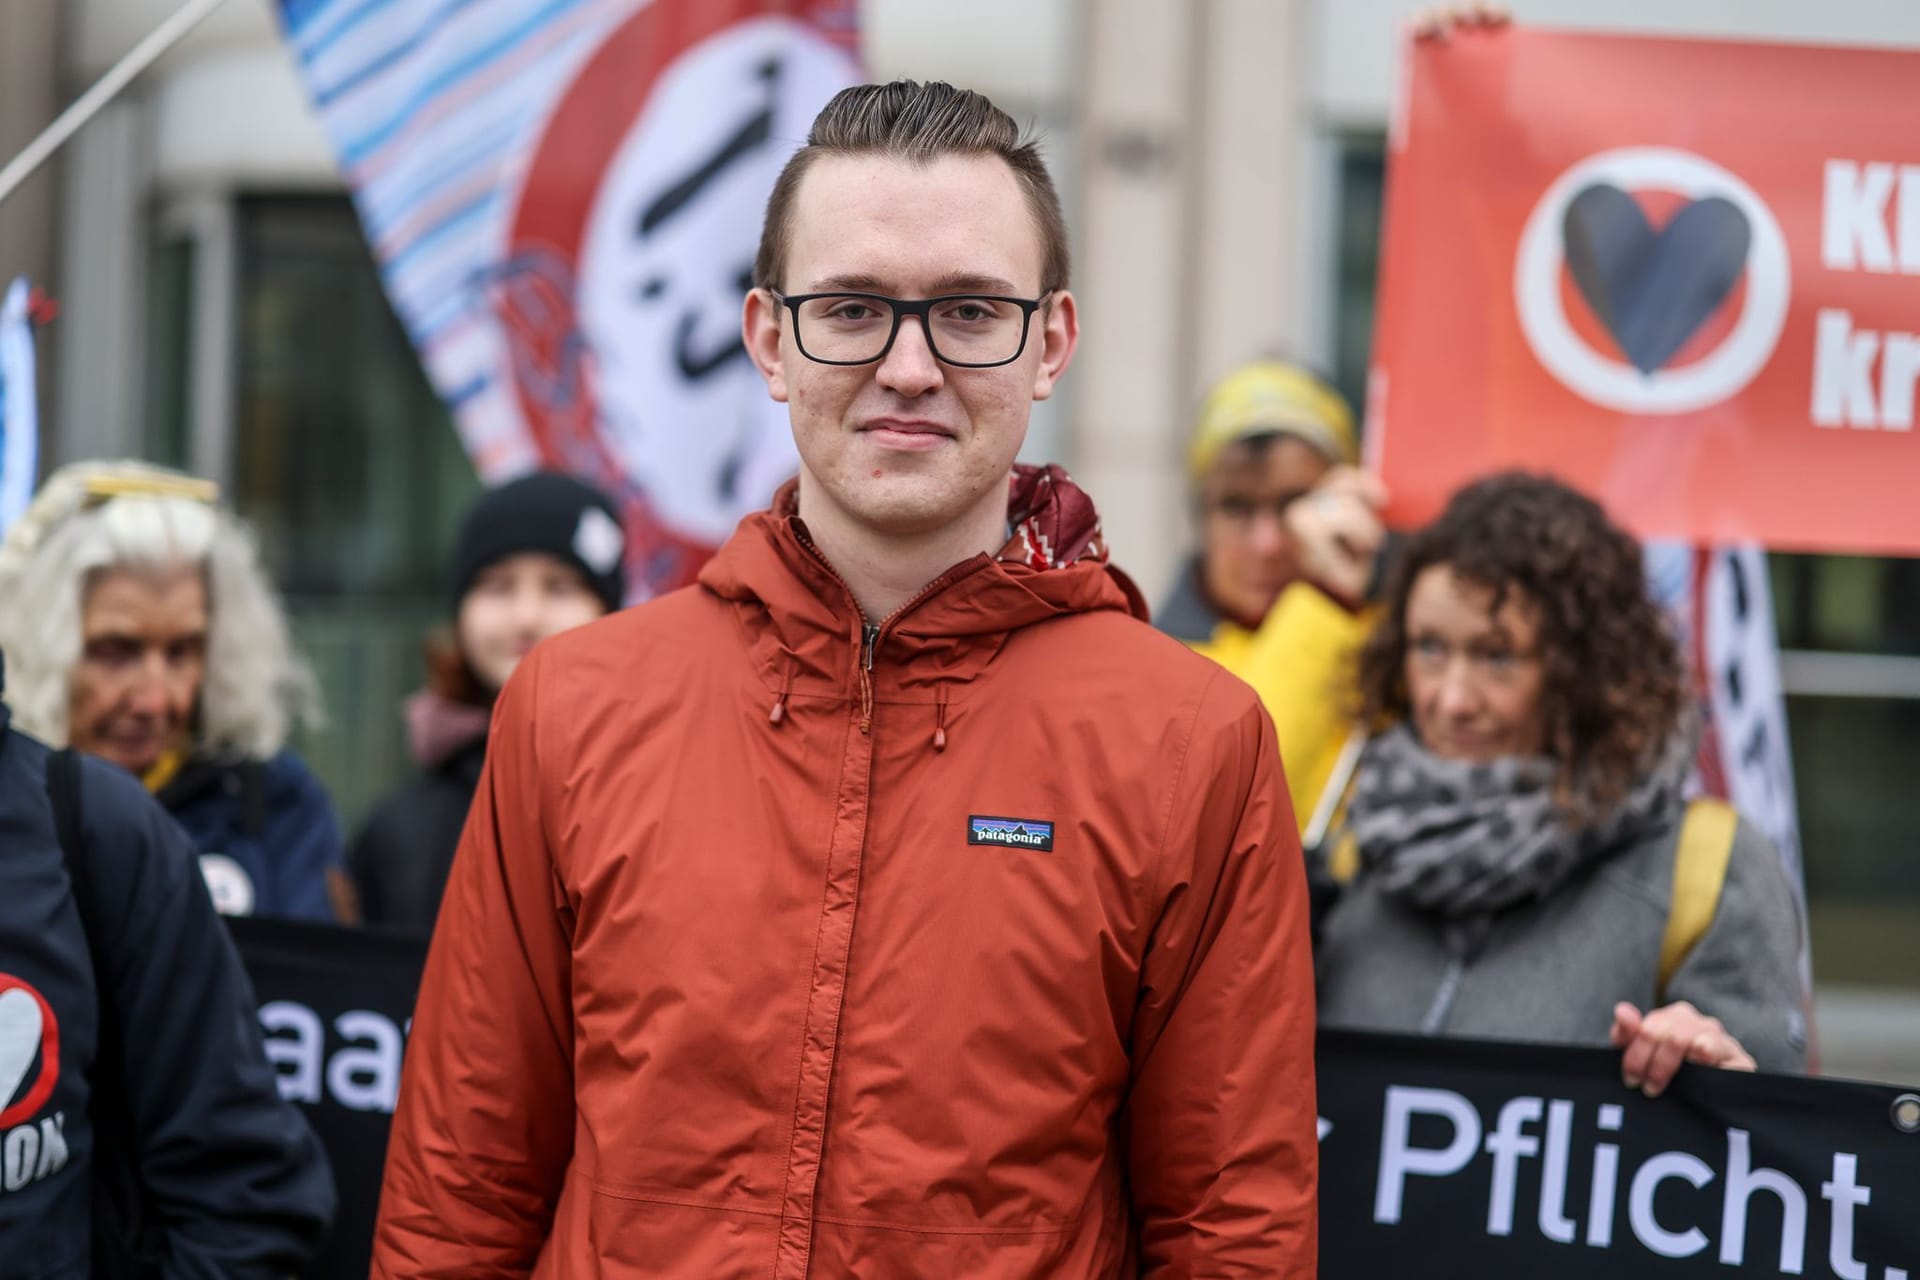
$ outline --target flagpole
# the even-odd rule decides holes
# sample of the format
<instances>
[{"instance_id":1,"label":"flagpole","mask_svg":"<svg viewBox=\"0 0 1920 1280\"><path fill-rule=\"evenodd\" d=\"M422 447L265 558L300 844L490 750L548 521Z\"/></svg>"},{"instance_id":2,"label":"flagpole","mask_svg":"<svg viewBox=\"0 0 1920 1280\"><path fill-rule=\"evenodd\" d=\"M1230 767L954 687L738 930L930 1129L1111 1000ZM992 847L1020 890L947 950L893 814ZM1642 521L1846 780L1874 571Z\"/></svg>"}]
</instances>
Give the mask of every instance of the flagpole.
<instances>
[{"instance_id":1,"label":"flagpole","mask_svg":"<svg viewBox=\"0 0 1920 1280\"><path fill-rule=\"evenodd\" d=\"M4 202L30 175L127 86L134 79L220 5L225 0L189 0L129 52L39 134L33 141L0 171L0 204Z\"/></svg>"}]
</instances>

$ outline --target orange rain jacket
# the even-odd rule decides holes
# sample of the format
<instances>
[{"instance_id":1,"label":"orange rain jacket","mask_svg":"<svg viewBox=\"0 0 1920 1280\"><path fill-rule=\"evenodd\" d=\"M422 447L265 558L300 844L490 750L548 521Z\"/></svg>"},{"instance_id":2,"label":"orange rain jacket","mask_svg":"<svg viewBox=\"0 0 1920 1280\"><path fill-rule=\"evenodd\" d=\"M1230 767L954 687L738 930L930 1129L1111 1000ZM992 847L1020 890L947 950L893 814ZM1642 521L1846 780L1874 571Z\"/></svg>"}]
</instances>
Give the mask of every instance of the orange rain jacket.
<instances>
[{"instance_id":1,"label":"orange rain jacket","mask_svg":"<svg viewBox=\"0 0 1920 1280\"><path fill-rule=\"evenodd\" d=\"M1062 1277L1312 1277L1317 1254L1312 991L1302 863L1269 718L1248 686L1144 624L1138 595L1083 532L1030 519L1012 542L1054 554L966 560L888 618L868 650L855 601L810 542L787 489L772 511L748 518L692 588L546 642L522 664L498 705L486 771L455 863L418 1003L388 1160L373 1271L381 1277ZM1049 509L1081 496L1060 473L1019 471L1014 493ZM1014 820L1026 838L994 837L980 817Z\"/></svg>"}]
</instances>

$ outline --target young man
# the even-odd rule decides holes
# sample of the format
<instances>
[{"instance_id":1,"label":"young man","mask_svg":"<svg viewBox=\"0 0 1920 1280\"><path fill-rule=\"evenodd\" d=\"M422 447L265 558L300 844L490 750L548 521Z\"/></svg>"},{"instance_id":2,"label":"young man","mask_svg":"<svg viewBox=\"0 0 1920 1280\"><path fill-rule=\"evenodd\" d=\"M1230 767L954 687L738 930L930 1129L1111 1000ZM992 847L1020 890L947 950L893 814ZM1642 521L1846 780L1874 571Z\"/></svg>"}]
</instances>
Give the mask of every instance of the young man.
<instances>
[{"instance_id":1,"label":"young man","mask_svg":"<svg viewBox=\"0 0 1920 1280\"><path fill-rule=\"evenodd\" d=\"M792 419L802 470L768 511L746 520L692 589L545 642L502 693L483 783L448 887L416 1018L388 1165L374 1271L379 1276L956 1277L1313 1276L1316 1246L1313 1008L1302 864L1268 718L1248 688L1142 623L1140 597L1108 563L1091 502L1058 470L1014 466L1034 400L1050 395L1078 340L1059 205L1036 151L990 101L942 84L848 89L827 107L774 189L744 320L746 345Z\"/></svg>"}]
</instances>

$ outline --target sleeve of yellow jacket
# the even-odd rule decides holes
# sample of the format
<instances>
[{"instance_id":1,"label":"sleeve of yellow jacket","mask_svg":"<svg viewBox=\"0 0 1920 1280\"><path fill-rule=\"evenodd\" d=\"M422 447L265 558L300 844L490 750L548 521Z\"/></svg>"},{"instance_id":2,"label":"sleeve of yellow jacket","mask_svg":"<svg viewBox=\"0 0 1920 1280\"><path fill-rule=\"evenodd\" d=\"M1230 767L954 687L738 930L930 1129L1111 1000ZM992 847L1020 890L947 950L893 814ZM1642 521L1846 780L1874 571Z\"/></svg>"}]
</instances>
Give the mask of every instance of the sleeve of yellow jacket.
<instances>
[{"instance_id":1,"label":"sleeve of yellow jacket","mask_svg":"<svg viewBox=\"0 0 1920 1280\"><path fill-rule=\"evenodd\" d=\"M537 652L524 662L497 702L484 770L452 868L419 994L387 1158L372 1266L373 1277L503 1277L529 1274L549 1231L571 1155L574 1130L569 947L543 815L550 813L539 770L536 717L540 661Z\"/></svg>"},{"instance_id":2,"label":"sleeve of yellow jacket","mask_svg":"<svg viewBox=\"0 0 1920 1280\"><path fill-rule=\"evenodd\" d=\"M1256 632L1222 626L1211 643L1196 647L1252 686L1273 718L1293 807L1299 824L1309 821L1352 727L1351 703L1355 686L1354 661L1371 627L1372 614L1351 612L1314 587L1301 581L1286 588Z\"/></svg>"},{"instance_id":3,"label":"sleeve of yellow jacket","mask_svg":"<svg viewBox=\"0 0 1920 1280\"><path fill-rule=\"evenodd\" d=\"M1159 894L1158 921L1146 954L1131 1038L1133 1070L1127 1115L1131 1185L1139 1228L1141 1276L1161 1280L1238 1275L1305 1280L1317 1272L1317 1137L1314 1077L1314 1001L1303 861L1268 718L1244 685L1222 673L1213 677L1177 759L1178 776L1163 851L1167 873Z\"/></svg>"}]
</instances>

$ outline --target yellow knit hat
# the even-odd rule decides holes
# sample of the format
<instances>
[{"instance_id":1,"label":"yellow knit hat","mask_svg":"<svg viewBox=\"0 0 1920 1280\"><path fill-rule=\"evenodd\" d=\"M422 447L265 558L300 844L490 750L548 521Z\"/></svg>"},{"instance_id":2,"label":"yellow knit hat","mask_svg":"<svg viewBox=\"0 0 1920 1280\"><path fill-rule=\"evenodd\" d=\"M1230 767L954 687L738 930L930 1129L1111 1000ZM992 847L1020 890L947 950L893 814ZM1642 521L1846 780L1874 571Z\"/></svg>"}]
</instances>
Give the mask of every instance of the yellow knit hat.
<instances>
[{"instance_id":1,"label":"yellow knit hat","mask_svg":"<svg viewBox=\"0 0 1920 1280\"><path fill-rule=\"evenodd\" d=\"M1351 410L1338 391L1301 367L1273 360L1263 360L1238 368L1216 383L1204 402L1188 451L1189 476L1197 483L1205 475L1224 447L1255 436L1277 433L1291 435L1309 444L1333 463L1355 464L1358 454L1356 428Z\"/></svg>"}]
</instances>

